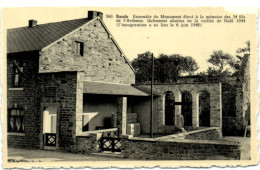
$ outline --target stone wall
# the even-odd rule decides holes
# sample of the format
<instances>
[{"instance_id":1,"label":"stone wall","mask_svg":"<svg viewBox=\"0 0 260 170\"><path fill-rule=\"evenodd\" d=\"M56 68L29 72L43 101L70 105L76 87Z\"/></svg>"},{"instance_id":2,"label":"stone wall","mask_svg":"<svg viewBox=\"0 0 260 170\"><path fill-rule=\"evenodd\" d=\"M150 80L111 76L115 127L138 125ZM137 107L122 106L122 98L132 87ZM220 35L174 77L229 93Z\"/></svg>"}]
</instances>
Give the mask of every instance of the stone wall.
<instances>
[{"instance_id":1,"label":"stone wall","mask_svg":"<svg viewBox=\"0 0 260 170\"><path fill-rule=\"evenodd\" d=\"M24 129L24 133L20 134L9 132L7 138L8 146L30 147L37 148L39 147L40 119L39 113L37 111L37 104L36 99L38 94L37 81L36 77L38 68L38 53L27 52L29 53L8 54L7 61L7 109L14 108L17 104L17 108L22 108L25 110L24 123L25 128ZM23 61L23 72L25 76L20 76L22 79L21 88L14 88L12 83L14 70L13 72L14 62L14 58L17 63ZM4 113L6 113L6 119L8 116L8 111Z\"/></svg>"},{"instance_id":2,"label":"stone wall","mask_svg":"<svg viewBox=\"0 0 260 170\"><path fill-rule=\"evenodd\" d=\"M56 94L53 96L47 96L46 93L42 93L40 96L41 103L52 104L52 103L60 105L59 107L57 115L59 131L58 130L59 136L59 147L71 152L75 152L76 148L76 100L77 78L77 72L63 72L59 73L48 73L40 74L41 79L40 83L43 88L48 87L55 87Z\"/></svg>"},{"instance_id":3,"label":"stone wall","mask_svg":"<svg viewBox=\"0 0 260 170\"><path fill-rule=\"evenodd\" d=\"M222 106L221 83L178 83L174 84L155 84L154 87L154 93L158 94L159 95L157 105L157 109L155 113L157 118L157 124L156 122L158 133L162 133L165 126L165 118L164 116L165 112L165 108L164 102L165 94L168 90L169 91L173 92L175 98L175 102L181 102L181 93L185 91L187 91L191 93L192 97L192 128L194 129L198 129L199 127L199 96L201 92L205 90L206 91L210 94L210 126L213 127L222 127ZM148 91L150 91L150 85L143 85L139 84L141 85L135 85L135 87L141 90ZM176 115L181 112L181 106L176 104L175 109L175 115Z\"/></svg>"},{"instance_id":4,"label":"stone wall","mask_svg":"<svg viewBox=\"0 0 260 170\"><path fill-rule=\"evenodd\" d=\"M238 75L236 86L236 120L235 124L236 130L237 135L243 135L244 130L246 122L246 121L250 120L250 65L249 55L245 55L243 59L243 61L241 65L241 69Z\"/></svg>"},{"instance_id":5,"label":"stone wall","mask_svg":"<svg viewBox=\"0 0 260 170\"><path fill-rule=\"evenodd\" d=\"M28 140L25 136L25 134L21 135L17 134L11 134L9 133L7 137L8 147L12 147L23 148L32 147L34 146L29 146L27 142Z\"/></svg>"},{"instance_id":6,"label":"stone wall","mask_svg":"<svg viewBox=\"0 0 260 170\"><path fill-rule=\"evenodd\" d=\"M40 148L41 140L41 127L42 129L41 115L43 108L41 104L50 104L54 103L59 105L59 110L58 114L59 120L59 146L67 149L65 150L73 150L76 141L75 130L75 115L76 99L77 77L77 73L75 72L47 73L49 74L38 74L38 53L33 53L30 52L26 53L20 53L8 56L7 61L7 101L7 109L14 108L17 104L17 108L22 108L25 110L24 125L24 133L8 133L7 140L9 146ZM13 88L12 84L13 74L13 61L14 57L17 62L23 61L23 77L22 86L18 88ZM46 95L46 87L50 87L55 88L55 92L54 96L50 96Z\"/></svg>"},{"instance_id":7,"label":"stone wall","mask_svg":"<svg viewBox=\"0 0 260 170\"><path fill-rule=\"evenodd\" d=\"M203 140L218 140L222 138L221 131L221 129L220 128L216 128L215 127L211 128L201 129L194 132L189 132L185 135L185 139Z\"/></svg>"},{"instance_id":8,"label":"stone wall","mask_svg":"<svg viewBox=\"0 0 260 170\"><path fill-rule=\"evenodd\" d=\"M230 159L234 159L239 160L240 158L240 145L236 142L217 141L195 140L163 141L159 141L154 139L134 138L129 139L126 137L122 139L122 149L121 153L125 158L129 158L141 160L195 160L216 159L217 156L224 156Z\"/></svg>"},{"instance_id":9,"label":"stone wall","mask_svg":"<svg viewBox=\"0 0 260 170\"><path fill-rule=\"evenodd\" d=\"M79 136L75 139L77 139L76 142L77 147L76 151L77 153L86 154L95 153L99 151L99 141L102 133L93 133L88 136Z\"/></svg>"},{"instance_id":10,"label":"stone wall","mask_svg":"<svg viewBox=\"0 0 260 170\"><path fill-rule=\"evenodd\" d=\"M95 19L94 20L85 25L79 29L69 34L59 41L51 45L45 49L40 53L39 66L39 72L44 73L48 72L71 71L84 71L84 80L95 81L99 81L119 83L130 84L135 84L135 75L133 70L119 49L115 44L114 40L104 27L100 21ZM84 43L84 52L83 56L77 55L75 53L75 41L79 41Z\"/></svg>"},{"instance_id":11,"label":"stone wall","mask_svg":"<svg viewBox=\"0 0 260 170\"><path fill-rule=\"evenodd\" d=\"M250 57L249 55L247 61L247 62L244 68L243 83L243 118L244 116L247 121L248 119L250 124L250 59L249 61Z\"/></svg>"},{"instance_id":12,"label":"stone wall","mask_svg":"<svg viewBox=\"0 0 260 170\"><path fill-rule=\"evenodd\" d=\"M181 133L170 135L165 136L156 138L156 139L161 140L169 140L178 139L178 140L182 139L186 139L203 140L218 140L222 138L222 136L221 129L217 127L211 127L209 128L205 128L188 132L185 133Z\"/></svg>"}]
</instances>

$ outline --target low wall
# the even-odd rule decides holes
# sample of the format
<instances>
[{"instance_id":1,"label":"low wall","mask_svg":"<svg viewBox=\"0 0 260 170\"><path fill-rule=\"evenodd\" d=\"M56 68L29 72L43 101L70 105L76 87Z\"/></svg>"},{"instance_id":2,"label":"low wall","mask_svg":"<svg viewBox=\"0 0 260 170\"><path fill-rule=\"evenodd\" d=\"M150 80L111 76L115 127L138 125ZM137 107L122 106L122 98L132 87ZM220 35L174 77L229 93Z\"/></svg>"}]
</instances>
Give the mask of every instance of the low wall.
<instances>
[{"instance_id":1,"label":"low wall","mask_svg":"<svg viewBox=\"0 0 260 170\"><path fill-rule=\"evenodd\" d=\"M194 131L188 132L185 134L185 139L189 139L204 140L218 140L222 138L221 132L220 128L216 127L209 127L211 128L207 128Z\"/></svg>"},{"instance_id":2,"label":"low wall","mask_svg":"<svg viewBox=\"0 0 260 170\"><path fill-rule=\"evenodd\" d=\"M203 140L218 140L222 138L221 131L219 127L208 127L210 128L198 129L200 130L195 130L188 132L184 133L180 133L171 135L164 136L156 138L156 139L163 140L182 139L186 139Z\"/></svg>"},{"instance_id":3,"label":"low wall","mask_svg":"<svg viewBox=\"0 0 260 170\"><path fill-rule=\"evenodd\" d=\"M238 142L216 141L210 140L212 141L200 140L191 140L187 139L183 140L161 141L157 139L139 138L135 138L123 137L121 141L121 152L124 157L127 158L147 160L201 160L208 159L211 157L220 156L224 156L230 159L234 159L239 160L240 158L240 146Z\"/></svg>"},{"instance_id":4,"label":"low wall","mask_svg":"<svg viewBox=\"0 0 260 170\"><path fill-rule=\"evenodd\" d=\"M89 131L88 135L87 132L85 135L87 136L77 136L76 139L76 152L78 153L87 154L99 152L101 151L99 147L100 145L100 138L102 137L102 133L107 132L117 131L119 129L115 128L110 128L112 129L106 129L93 131Z\"/></svg>"},{"instance_id":5,"label":"low wall","mask_svg":"<svg viewBox=\"0 0 260 170\"><path fill-rule=\"evenodd\" d=\"M76 147L76 151L77 153L86 154L94 153L99 151L98 145L99 143L99 139L101 135L102 134L92 134L89 136L81 136L77 137Z\"/></svg>"}]
</instances>

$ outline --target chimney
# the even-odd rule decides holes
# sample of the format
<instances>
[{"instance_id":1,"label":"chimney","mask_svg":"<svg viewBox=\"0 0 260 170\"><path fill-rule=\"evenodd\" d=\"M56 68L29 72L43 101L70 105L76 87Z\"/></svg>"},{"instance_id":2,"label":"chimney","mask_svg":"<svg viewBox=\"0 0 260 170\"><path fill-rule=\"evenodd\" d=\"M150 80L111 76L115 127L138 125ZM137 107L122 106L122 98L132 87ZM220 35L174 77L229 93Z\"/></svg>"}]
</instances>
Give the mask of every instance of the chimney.
<instances>
[{"instance_id":1,"label":"chimney","mask_svg":"<svg viewBox=\"0 0 260 170\"><path fill-rule=\"evenodd\" d=\"M37 25L37 20L29 20L29 27L31 28Z\"/></svg>"},{"instance_id":2,"label":"chimney","mask_svg":"<svg viewBox=\"0 0 260 170\"><path fill-rule=\"evenodd\" d=\"M103 20L103 13L98 11L88 11L88 19L90 20L95 18L99 16L101 20L102 18Z\"/></svg>"}]
</instances>

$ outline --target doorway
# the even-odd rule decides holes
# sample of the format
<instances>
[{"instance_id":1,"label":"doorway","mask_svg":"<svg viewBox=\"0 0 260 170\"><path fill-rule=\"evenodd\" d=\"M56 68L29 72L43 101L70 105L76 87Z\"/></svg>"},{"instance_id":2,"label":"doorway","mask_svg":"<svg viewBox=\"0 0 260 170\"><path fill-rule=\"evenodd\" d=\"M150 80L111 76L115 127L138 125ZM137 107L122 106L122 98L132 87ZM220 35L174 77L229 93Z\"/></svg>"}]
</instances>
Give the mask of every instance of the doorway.
<instances>
[{"instance_id":1,"label":"doorway","mask_svg":"<svg viewBox=\"0 0 260 170\"><path fill-rule=\"evenodd\" d=\"M42 132L41 147L44 149L48 149L53 150L57 149L58 145L58 123L58 104L54 104L53 103L49 104L42 104Z\"/></svg>"},{"instance_id":2,"label":"doorway","mask_svg":"<svg viewBox=\"0 0 260 170\"><path fill-rule=\"evenodd\" d=\"M175 116L175 107L174 103L175 101L173 92L169 91L167 91L165 95L165 125L172 126L174 126Z\"/></svg>"},{"instance_id":3,"label":"doorway","mask_svg":"<svg viewBox=\"0 0 260 170\"><path fill-rule=\"evenodd\" d=\"M187 127L185 126L190 126L191 128L192 124L192 96L190 92L186 91L182 92L182 104L181 111L184 118L184 126Z\"/></svg>"},{"instance_id":4,"label":"doorway","mask_svg":"<svg viewBox=\"0 0 260 170\"><path fill-rule=\"evenodd\" d=\"M199 96L199 126L206 127L210 127L210 94L206 91L202 91Z\"/></svg>"}]
</instances>

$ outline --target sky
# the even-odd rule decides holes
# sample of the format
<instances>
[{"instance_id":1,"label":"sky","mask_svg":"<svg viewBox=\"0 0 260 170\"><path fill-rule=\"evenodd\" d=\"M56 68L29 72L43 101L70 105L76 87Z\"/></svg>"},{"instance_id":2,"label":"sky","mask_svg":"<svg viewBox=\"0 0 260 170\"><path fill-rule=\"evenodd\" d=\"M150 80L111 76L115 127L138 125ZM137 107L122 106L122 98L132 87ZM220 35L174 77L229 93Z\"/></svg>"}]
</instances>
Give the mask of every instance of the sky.
<instances>
[{"instance_id":1,"label":"sky","mask_svg":"<svg viewBox=\"0 0 260 170\"><path fill-rule=\"evenodd\" d=\"M225 11L224 8L212 8L208 9L204 8L155 8L151 10L151 8L107 8L85 7L63 8L65 7L53 8L42 7L38 8L5 8L3 11L3 22L4 28L13 28L27 26L29 19L35 19L40 24L87 17L87 11L92 10L97 10L103 12L104 16L104 22L123 51L128 59L131 61L139 54L149 51L153 52L155 57L162 53L170 55L173 54L179 54L183 56L192 56L199 65L199 71L205 71L209 65L207 60L214 50L221 50L234 56L236 55L237 48L246 46L244 42L255 39L256 35L255 21L253 15L246 15L246 23L216 24L205 24L200 28L188 27L190 28L144 28L116 27L116 15L125 15L132 16L133 14L140 15L159 15L163 14L168 15L182 15L186 14L195 15L229 15L238 14L237 8L228 8L229 12ZM243 13L249 13L245 8L241 8ZM114 15L113 19L105 17L107 15Z\"/></svg>"}]
</instances>

